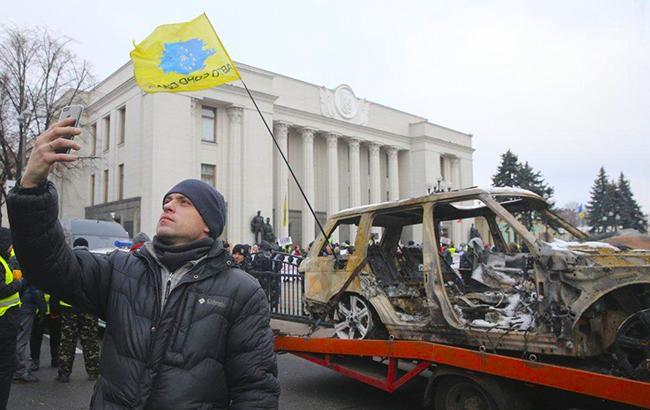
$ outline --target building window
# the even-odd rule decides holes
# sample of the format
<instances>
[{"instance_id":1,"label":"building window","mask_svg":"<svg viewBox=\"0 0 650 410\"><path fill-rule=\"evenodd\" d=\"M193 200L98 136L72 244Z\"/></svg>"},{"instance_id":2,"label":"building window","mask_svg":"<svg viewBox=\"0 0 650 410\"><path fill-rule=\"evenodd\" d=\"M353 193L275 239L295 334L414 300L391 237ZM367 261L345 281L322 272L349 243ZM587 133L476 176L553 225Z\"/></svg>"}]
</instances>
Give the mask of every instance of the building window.
<instances>
[{"instance_id":1,"label":"building window","mask_svg":"<svg viewBox=\"0 0 650 410\"><path fill-rule=\"evenodd\" d=\"M103 118L103 150L106 151L110 148L110 115Z\"/></svg>"},{"instance_id":2,"label":"building window","mask_svg":"<svg viewBox=\"0 0 650 410\"><path fill-rule=\"evenodd\" d=\"M216 187L216 167L215 165L205 164L201 164L201 180L205 182L214 187Z\"/></svg>"},{"instance_id":3,"label":"building window","mask_svg":"<svg viewBox=\"0 0 650 410\"><path fill-rule=\"evenodd\" d=\"M118 179L119 183L118 190L118 199L122 201L124 194L124 164L120 164L118 167Z\"/></svg>"},{"instance_id":4,"label":"building window","mask_svg":"<svg viewBox=\"0 0 650 410\"><path fill-rule=\"evenodd\" d=\"M97 143L97 123L93 123L91 126L91 150L90 154L91 156L95 156L96 155Z\"/></svg>"},{"instance_id":5,"label":"building window","mask_svg":"<svg viewBox=\"0 0 650 410\"><path fill-rule=\"evenodd\" d=\"M90 179L90 205L93 206L95 205L95 174L91 174Z\"/></svg>"},{"instance_id":6,"label":"building window","mask_svg":"<svg viewBox=\"0 0 650 410\"><path fill-rule=\"evenodd\" d=\"M103 201L104 203L108 202L109 181L109 172L108 170L104 170L103 175Z\"/></svg>"},{"instance_id":7,"label":"building window","mask_svg":"<svg viewBox=\"0 0 650 410\"><path fill-rule=\"evenodd\" d=\"M205 142L216 142L216 108L212 107L202 106L202 133L201 140Z\"/></svg>"},{"instance_id":8,"label":"building window","mask_svg":"<svg viewBox=\"0 0 650 410\"><path fill-rule=\"evenodd\" d=\"M118 140L118 144L123 144L125 140L125 127L126 111L126 107L121 107L118 111L118 134L117 138Z\"/></svg>"}]
</instances>

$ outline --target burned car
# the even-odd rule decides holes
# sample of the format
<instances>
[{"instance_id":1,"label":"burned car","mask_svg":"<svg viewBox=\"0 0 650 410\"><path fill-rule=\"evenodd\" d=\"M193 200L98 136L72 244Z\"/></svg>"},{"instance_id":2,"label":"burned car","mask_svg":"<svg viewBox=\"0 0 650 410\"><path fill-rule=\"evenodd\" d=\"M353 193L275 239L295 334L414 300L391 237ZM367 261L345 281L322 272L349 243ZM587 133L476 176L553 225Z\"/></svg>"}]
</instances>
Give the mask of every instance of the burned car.
<instances>
[{"instance_id":1,"label":"burned car","mask_svg":"<svg viewBox=\"0 0 650 410\"><path fill-rule=\"evenodd\" d=\"M330 216L324 232L338 239L350 238L355 252L345 255L331 255L323 251L329 244L322 235L313 244L309 254L300 267L305 276L305 308L314 317L330 321L338 338L349 339L378 338L414 339L471 347L490 351L579 361L585 358L633 378L648 379L650 375L650 252L633 250L623 251L609 244L589 241L588 236L554 213L544 199L529 191L510 188L487 190L472 188L345 210ZM440 245L446 231L465 232L471 228L473 234L460 258L451 259L441 256ZM527 229L533 219L535 227L545 230L536 234Z\"/></svg>"}]
</instances>

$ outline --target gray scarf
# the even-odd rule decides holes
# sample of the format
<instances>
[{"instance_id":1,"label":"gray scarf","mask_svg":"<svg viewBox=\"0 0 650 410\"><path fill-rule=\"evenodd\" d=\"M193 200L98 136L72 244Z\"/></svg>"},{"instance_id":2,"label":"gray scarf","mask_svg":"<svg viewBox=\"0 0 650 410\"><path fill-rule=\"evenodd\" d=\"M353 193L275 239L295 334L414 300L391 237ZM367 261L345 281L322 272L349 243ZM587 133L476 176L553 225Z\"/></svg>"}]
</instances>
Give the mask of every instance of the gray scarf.
<instances>
[{"instance_id":1,"label":"gray scarf","mask_svg":"<svg viewBox=\"0 0 650 410\"><path fill-rule=\"evenodd\" d=\"M214 243L214 239L208 237L182 245L166 245L155 235L152 242L154 251L158 259L170 272L174 272L182 266L193 260L197 260L205 256L212 247Z\"/></svg>"}]
</instances>

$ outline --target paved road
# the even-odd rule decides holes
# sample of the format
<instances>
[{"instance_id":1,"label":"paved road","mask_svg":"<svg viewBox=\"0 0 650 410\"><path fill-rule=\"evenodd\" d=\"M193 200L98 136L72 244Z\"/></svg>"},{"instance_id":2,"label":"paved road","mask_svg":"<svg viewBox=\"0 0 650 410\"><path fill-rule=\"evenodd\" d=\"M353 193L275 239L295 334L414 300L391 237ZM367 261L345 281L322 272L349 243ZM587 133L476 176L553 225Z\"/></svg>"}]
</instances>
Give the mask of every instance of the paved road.
<instances>
[{"instance_id":1,"label":"paved road","mask_svg":"<svg viewBox=\"0 0 650 410\"><path fill-rule=\"evenodd\" d=\"M291 355L278 355L279 374L282 384L281 409L293 410L340 409L377 409L418 408L420 393L417 388L423 388L423 384L410 386L396 395L384 393L361 383L354 382L329 370L310 363ZM77 354L70 383L64 384L55 381L56 370L49 367L50 358L48 342L45 338L42 350L42 362L47 365L35 373L41 381L33 384L13 384L8 409L13 410L31 410L36 409L59 410L76 410L87 409L89 404L94 382L87 381L81 354Z\"/></svg>"},{"instance_id":2,"label":"paved road","mask_svg":"<svg viewBox=\"0 0 650 410\"><path fill-rule=\"evenodd\" d=\"M425 384L425 380L416 380L394 394L389 394L348 378L289 354L278 355L279 376L282 388L280 408L288 410L360 410L419 409L422 395ZM56 370L46 366L36 373L41 380L39 383L24 385L13 384L8 410L32 410L36 409L59 410L76 410L87 409L89 404L94 382L87 381L83 363L83 356L77 353L70 384L62 384L55 381ZM42 363L49 364L50 359L48 342L45 338L42 350ZM560 407L542 402L537 408L546 410ZM557 392L536 392L537 396L557 396ZM591 403L581 407L585 409L607 408Z\"/></svg>"}]
</instances>

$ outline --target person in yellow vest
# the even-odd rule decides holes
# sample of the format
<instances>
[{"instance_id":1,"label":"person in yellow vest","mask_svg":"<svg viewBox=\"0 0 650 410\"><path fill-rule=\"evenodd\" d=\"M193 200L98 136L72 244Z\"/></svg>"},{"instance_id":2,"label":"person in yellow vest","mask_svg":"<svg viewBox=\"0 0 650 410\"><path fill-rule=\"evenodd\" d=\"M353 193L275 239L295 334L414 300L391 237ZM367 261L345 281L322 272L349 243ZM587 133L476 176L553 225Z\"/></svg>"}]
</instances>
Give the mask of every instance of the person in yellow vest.
<instances>
[{"instance_id":1,"label":"person in yellow vest","mask_svg":"<svg viewBox=\"0 0 650 410\"><path fill-rule=\"evenodd\" d=\"M59 300L55 297L45 293L45 311L39 310L37 313L30 340L31 370L32 372L40 370L40 355L43 337L46 328L49 335L49 339L51 363L51 367L55 368L58 367L58 354L61 336L61 318L59 312Z\"/></svg>"},{"instance_id":2,"label":"person in yellow vest","mask_svg":"<svg viewBox=\"0 0 650 410\"><path fill-rule=\"evenodd\" d=\"M16 349L16 368L12 380L13 383L34 383L40 380L35 376L30 369L30 365L29 356L27 351L37 310L45 310L45 304L43 292L35 287L27 280L23 278L20 293L21 305L18 311L18 329Z\"/></svg>"},{"instance_id":3,"label":"person in yellow vest","mask_svg":"<svg viewBox=\"0 0 650 410\"><path fill-rule=\"evenodd\" d=\"M13 252L11 238L11 232L6 228L0 227L0 410L6 409L7 402L9 397L12 377L14 373L16 364L15 354L18 329L18 309L20 305L19 291L22 285L22 280L14 278L13 271L8 262L13 257Z\"/></svg>"}]
</instances>

